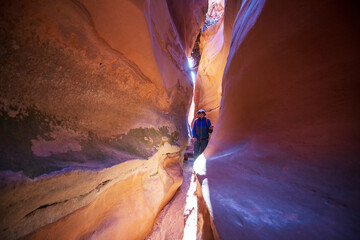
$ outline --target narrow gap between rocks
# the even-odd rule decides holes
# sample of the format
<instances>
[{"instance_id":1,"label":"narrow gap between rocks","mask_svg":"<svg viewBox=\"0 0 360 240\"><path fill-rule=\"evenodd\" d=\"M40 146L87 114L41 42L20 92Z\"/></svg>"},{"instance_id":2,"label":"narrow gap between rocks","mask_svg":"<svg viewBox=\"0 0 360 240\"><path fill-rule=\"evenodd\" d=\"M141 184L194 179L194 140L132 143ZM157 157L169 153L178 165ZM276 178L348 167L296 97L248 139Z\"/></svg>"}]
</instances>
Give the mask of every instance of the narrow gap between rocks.
<instances>
[{"instance_id":1,"label":"narrow gap between rocks","mask_svg":"<svg viewBox=\"0 0 360 240\"><path fill-rule=\"evenodd\" d=\"M199 208L196 174L193 168L194 163L193 152L193 145L191 142L184 153L183 174L183 182L180 188L176 193L172 200L166 205L159 215L151 233L147 236L146 240L169 239L178 239L189 240L202 239L206 236L213 235L212 232L204 233L204 223L198 224L199 218L203 216L198 216ZM189 65L191 79L193 83L193 93L192 102L188 114L189 135L191 138L191 128L196 114L195 111L195 95L196 81L199 77L197 75L202 56L201 39L202 34L213 25L217 24L223 17L224 13L223 0L210 0L208 6L208 10L205 21L198 34L190 55L188 58L188 67Z\"/></svg>"}]
</instances>

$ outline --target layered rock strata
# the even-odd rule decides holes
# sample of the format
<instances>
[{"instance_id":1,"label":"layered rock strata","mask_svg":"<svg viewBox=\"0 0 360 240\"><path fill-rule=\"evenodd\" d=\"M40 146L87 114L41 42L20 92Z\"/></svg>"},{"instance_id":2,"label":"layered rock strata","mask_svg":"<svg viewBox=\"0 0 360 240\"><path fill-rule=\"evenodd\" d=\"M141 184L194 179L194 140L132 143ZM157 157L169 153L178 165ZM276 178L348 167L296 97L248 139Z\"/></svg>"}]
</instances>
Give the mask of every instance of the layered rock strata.
<instances>
[{"instance_id":1,"label":"layered rock strata","mask_svg":"<svg viewBox=\"0 0 360 240\"><path fill-rule=\"evenodd\" d=\"M171 166L162 166L168 162L161 157L166 153L183 152L178 147L187 144L186 112L192 96L192 87L183 45L191 45L187 39L194 39L193 31L188 31L180 37L166 1L86 1L68 0L59 2L38 0L19 0L1 3L0 18L0 138L1 216L0 231L1 239L14 239L32 233L29 238L92 238L103 237L110 233L129 239L143 238L149 231L158 212L171 197L181 182L181 171L175 160L181 165L182 159L181 154L171 160ZM159 149L165 144L177 145L176 151L167 146L168 152ZM114 232L119 225L127 226L127 231ZM120 215L137 208L133 215ZM156 174L155 168L159 168L163 173ZM132 224L136 224L138 231L133 231ZM189 12L189 18L195 19ZM194 3L194 8L201 9ZM125 224L126 217L130 221ZM147 220L138 222L142 218Z\"/></svg>"},{"instance_id":2,"label":"layered rock strata","mask_svg":"<svg viewBox=\"0 0 360 240\"><path fill-rule=\"evenodd\" d=\"M95 168L100 161L102 166L110 166L121 159L125 160L134 157L149 157L154 153L164 137L182 141L186 136L186 126L178 117L182 115L185 119L186 109L192 91L186 91L186 87L182 87L183 99L170 99L157 67L151 67L152 74L143 69L141 62L135 63L139 56L127 56L122 52L113 48L97 31L95 22L86 7L77 1L66 1L59 3L43 1L16 1L3 4L2 38L1 73L1 115L2 129L1 140L1 170L24 171L25 175L33 177L66 167L90 165ZM141 21L135 22L134 27L143 28L143 39L147 39L147 44L138 45L151 52L151 42L144 15ZM121 6L117 7L124 12L129 8L135 11L142 11L129 2ZM187 78L178 78L183 86L190 85ZM154 57L149 58L148 63L157 66ZM120 154L114 157L114 151Z\"/></svg>"},{"instance_id":3,"label":"layered rock strata","mask_svg":"<svg viewBox=\"0 0 360 240\"><path fill-rule=\"evenodd\" d=\"M162 148L150 159L146 161L140 160L132 160L101 171L74 171L65 175L61 174L53 177L44 177L35 181L29 181L23 183L14 190L8 190L9 195L16 191L15 195L26 194L26 202L21 202L24 198L7 199L6 203L11 202L13 210L21 210L16 212L21 216L8 216L12 222L8 222L12 233L15 238L27 230L38 230L23 239L144 239L151 230L154 221L158 213L172 197L182 182L181 167L179 163L180 153L178 147L172 147L168 145ZM45 188L55 194L44 193L41 188ZM20 213L29 212L24 219ZM66 217L54 222L65 214ZM96 186L97 181L102 183Z\"/></svg>"}]
</instances>

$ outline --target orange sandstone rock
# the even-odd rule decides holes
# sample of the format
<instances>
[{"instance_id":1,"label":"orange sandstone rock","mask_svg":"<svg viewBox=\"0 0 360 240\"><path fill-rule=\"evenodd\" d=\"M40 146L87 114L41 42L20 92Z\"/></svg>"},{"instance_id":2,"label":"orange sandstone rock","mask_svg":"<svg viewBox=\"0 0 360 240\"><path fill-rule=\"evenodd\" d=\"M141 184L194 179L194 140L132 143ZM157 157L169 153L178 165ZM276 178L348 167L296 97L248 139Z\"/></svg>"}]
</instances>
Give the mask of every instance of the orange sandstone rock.
<instances>
[{"instance_id":1,"label":"orange sandstone rock","mask_svg":"<svg viewBox=\"0 0 360 240\"><path fill-rule=\"evenodd\" d=\"M358 188L359 180L359 124L360 117L358 92L359 67L359 18L354 4L349 2L327 1L306 2L261 0L257 1L243 1L232 31L231 45L222 83L222 95L219 118L209 145L205 151L205 158L195 164L200 176L205 199L209 208L218 234L221 239L338 239L354 239L358 234L360 192Z\"/></svg>"},{"instance_id":2,"label":"orange sandstone rock","mask_svg":"<svg viewBox=\"0 0 360 240\"><path fill-rule=\"evenodd\" d=\"M167 4L174 24L175 25L182 43L186 56L190 56L197 36L204 23L205 17L207 10L208 5L206 0L187 0L183 1L171 0L167 0Z\"/></svg>"},{"instance_id":3,"label":"orange sandstone rock","mask_svg":"<svg viewBox=\"0 0 360 240\"><path fill-rule=\"evenodd\" d=\"M35 231L34 236L78 237L91 235L91 230L99 229L93 236L107 236L113 227L126 220L108 220L118 218L128 211L124 206L128 205L135 209L130 197L137 198L147 219L139 232L128 231L135 237L146 236L157 213L171 197L180 183L179 166L175 163L163 168L170 172L166 175L159 173L153 189L151 183L154 178L147 178L147 164L141 161L153 157L166 142L180 146L187 138L186 114L191 98L192 90L185 53L166 1L69 1L19 0L1 3L0 44L0 172L1 209L0 239L14 239ZM116 209L115 196L120 189L127 189L129 197L125 193L120 193L121 209ZM139 223L140 214L134 214L127 224ZM186 32L186 41L195 37ZM54 225L58 226L58 230L52 230ZM175 159L181 164L181 157ZM44 227L41 231L36 232L40 227ZM133 183L133 188L127 183Z\"/></svg>"},{"instance_id":4,"label":"orange sandstone rock","mask_svg":"<svg viewBox=\"0 0 360 240\"><path fill-rule=\"evenodd\" d=\"M25 237L25 239L112 239L143 239L151 231L155 218L159 212L175 193L182 182L182 172L179 164L180 152L170 152L177 149L168 147L161 150L147 161L131 161L124 163L128 171L123 171L128 177L122 176L123 179L114 183L100 194L88 205L81 208L67 216L52 224L48 225ZM128 168L132 168L130 174Z\"/></svg>"}]
</instances>

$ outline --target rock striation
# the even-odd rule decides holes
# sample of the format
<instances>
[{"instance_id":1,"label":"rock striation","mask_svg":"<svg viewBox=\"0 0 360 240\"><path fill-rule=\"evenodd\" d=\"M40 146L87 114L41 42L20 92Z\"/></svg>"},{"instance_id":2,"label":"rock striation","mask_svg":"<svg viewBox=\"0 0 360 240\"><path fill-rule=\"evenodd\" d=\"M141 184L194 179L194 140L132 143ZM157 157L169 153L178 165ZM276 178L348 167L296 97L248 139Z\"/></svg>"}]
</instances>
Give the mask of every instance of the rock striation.
<instances>
[{"instance_id":1,"label":"rock striation","mask_svg":"<svg viewBox=\"0 0 360 240\"><path fill-rule=\"evenodd\" d=\"M66 0L61 2L38 0L19 0L0 3L0 169L0 239L16 239L21 237L41 239L107 238L109 234L126 239L143 239L150 231L157 214L181 184L181 170L183 146L187 144L187 133L186 114L192 95L192 85L189 75L184 46L191 46L190 40L196 38L194 31L187 31L180 36L166 1L132 1L98 1ZM202 7L194 2L195 15ZM186 17L193 19L199 19L190 11Z\"/></svg>"},{"instance_id":2,"label":"rock striation","mask_svg":"<svg viewBox=\"0 0 360 240\"><path fill-rule=\"evenodd\" d=\"M49 194L38 190L35 184L45 187L56 194L50 196L54 199L65 198L65 200L40 207L27 215L31 222L32 229L36 230L40 224L45 226L24 238L27 239L133 239L143 239L151 231L154 220L159 212L171 198L182 183L182 171L179 163L180 153L178 147L171 148L168 144L147 161L137 160L128 161L102 171L91 172L87 171L75 171L62 176L40 179L34 183L29 183L22 187L34 189L31 195L27 195L28 208L22 206L21 210L26 211L36 203L40 203L33 198L37 198L42 202L50 202ZM102 183L91 189L89 178L101 178ZM57 214L64 215L64 210L70 214L56 222L52 223ZM24 220L17 225L18 229L12 227L15 233L20 232L24 226ZM59 185L59 178L63 178L67 183L71 182L73 184ZM22 191L17 189L17 193Z\"/></svg>"}]
</instances>

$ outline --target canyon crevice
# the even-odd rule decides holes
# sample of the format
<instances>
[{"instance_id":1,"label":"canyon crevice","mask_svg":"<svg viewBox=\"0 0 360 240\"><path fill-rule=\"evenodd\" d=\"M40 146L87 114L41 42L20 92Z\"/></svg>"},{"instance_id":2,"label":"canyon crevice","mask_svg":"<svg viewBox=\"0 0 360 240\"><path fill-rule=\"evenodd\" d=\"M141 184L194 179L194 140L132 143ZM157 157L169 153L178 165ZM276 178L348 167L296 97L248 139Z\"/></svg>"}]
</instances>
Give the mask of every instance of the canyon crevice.
<instances>
[{"instance_id":1,"label":"canyon crevice","mask_svg":"<svg viewBox=\"0 0 360 240\"><path fill-rule=\"evenodd\" d=\"M358 6L352 1L319 0L314 2L275 0L124 0L120 1L70 0L59 1L35 0L17 0L0 2L0 239L166 239L170 236L187 239L359 239L360 163L360 99L359 95L360 33ZM191 154L188 121L202 107L215 127L205 152L194 163ZM188 59L196 55L196 66L190 66ZM195 109L189 111L193 97ZM185 152L188 163L183 166Z\"/></svg>"}]
</instances>

